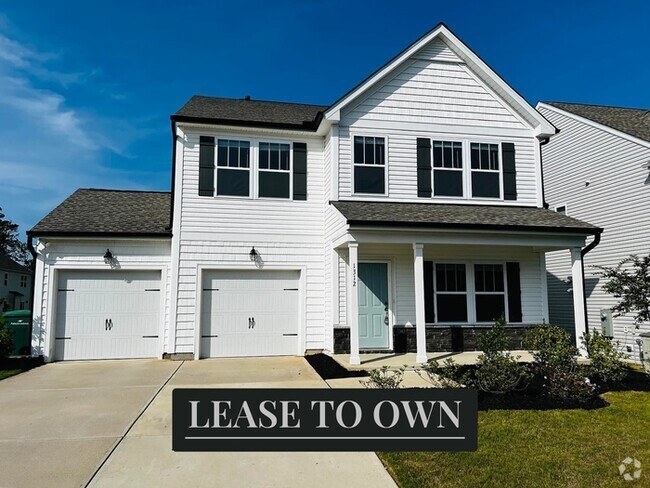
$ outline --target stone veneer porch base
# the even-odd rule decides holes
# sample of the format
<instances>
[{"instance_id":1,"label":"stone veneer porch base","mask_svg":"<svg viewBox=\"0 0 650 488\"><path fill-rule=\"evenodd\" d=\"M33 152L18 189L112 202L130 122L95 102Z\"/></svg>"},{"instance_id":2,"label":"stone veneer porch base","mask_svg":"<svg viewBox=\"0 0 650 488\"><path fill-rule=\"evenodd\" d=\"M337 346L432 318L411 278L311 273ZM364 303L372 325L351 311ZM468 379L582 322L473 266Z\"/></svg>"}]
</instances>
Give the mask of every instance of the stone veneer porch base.
<instances>
[{"instance_id":1,"label":"stone veneer porch base","mask_svg":"<svg viewBox=\"0 0 650 488\"><path fill-rule=\"evenodd\" d=\"M449 352L472 351L478 350L477 340L480 335L491 328L491 326L426 326L426 344L427 352ZM393 353L416 353L416 327L394 327L393 332ZM508 349L513 350L523 350L523 340L525 333L531 326L527 325L508 325L505 329L509 339ZM350 328L334 328L334 354L350 354Z\"/></svg>"}]
</instances>

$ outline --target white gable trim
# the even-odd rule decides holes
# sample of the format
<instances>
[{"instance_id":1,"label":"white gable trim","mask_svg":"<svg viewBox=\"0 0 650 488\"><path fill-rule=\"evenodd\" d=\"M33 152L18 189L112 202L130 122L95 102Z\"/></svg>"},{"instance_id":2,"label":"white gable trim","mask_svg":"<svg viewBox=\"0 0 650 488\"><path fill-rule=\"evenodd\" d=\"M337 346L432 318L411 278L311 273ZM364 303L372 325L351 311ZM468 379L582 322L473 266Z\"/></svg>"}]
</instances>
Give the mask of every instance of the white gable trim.
<instances>
[{"instance_id":1,"label":"white gable trim","mask_svg":"<svg viewBox=\"0 0 650 488\"><path fill-rule=\"evenodd\" d=\"M439 25L419 39L339 100L324 113L324 120L340 121L340 110L366 92L435 38L439 37L481 78L483 82L497 92L504 101L520 114L530 127L534 130L537 137L550 137L556 133L555 127L535 109L472 51L443 24Z\"/></svg>"},{"instance_id":2,"label":"white gable trim","mask_svg":"<svg viewBox=\"0 0 650 488\"><path fill-rule=\"evenodd\" d=\"M537 108L543 108L563 115L598 129L602 130L626 140L635 143L644 147L650 148L650 142L644 140L595 121L578 115L573 113L543 102L538 102Z\"/></svg>"}]
</instances>

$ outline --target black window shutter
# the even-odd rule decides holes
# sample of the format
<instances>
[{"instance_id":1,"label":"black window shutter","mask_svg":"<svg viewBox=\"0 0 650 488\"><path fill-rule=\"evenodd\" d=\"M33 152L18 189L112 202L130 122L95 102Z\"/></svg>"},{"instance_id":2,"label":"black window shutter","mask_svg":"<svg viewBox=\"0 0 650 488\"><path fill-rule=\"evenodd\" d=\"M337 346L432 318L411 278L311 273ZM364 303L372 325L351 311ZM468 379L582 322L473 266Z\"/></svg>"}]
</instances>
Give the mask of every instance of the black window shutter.
<instances>
[{"instance_id":1,"label":"black window shutter","mask_svg":"<svg viewBox=\"0 0 650 488\"><path fill-rule=\"evenodd\" d=\"M502 143L503 173L504 200L517 200L516 174L515 153L515 145L512 143Z\"/></svg>"},{"instance_id":2,"label":"black window shutter","mask_svg":"<svg viewBox=\"0 0 650 488\"><path fill-rule=\"evenodd\" d=\"M522 305L521 298L520 275L520 266L518 262L506 262L507 284L508 303L509 321L512 322L522 322Z\"/></svg>"},{"instance_id":3,"label":"black window shutter","mask_svg":"<svg viewBox=\"0 0 650 488\"><path fill-rule=\"evenodd\" d=\"M306 143L293 142L293 200L307 200L307 147Z\"/></svg>"},{"instance_id":4,"label":"black window shutter","mask_svg":"<svg viewBox=\"0 0 650 488\"><path fill-rule=\"evenodd\" d=\"M199 183L198 194L201 196L214 196L214 180L215 162L214 158L215 152L215 138L207 136L200 136L199 169Z\"/></svg>"},{"instance_id":5,"label":"black window shutter","mask_svg":"<svg viewBox=\"0 0 650 488\"><path fill-rule=\"evenodd\" d=\"M431 155L431 143L430 139L424 138L417 138L417 175L418 197L431 197L432 193L432 187L431 182L432 178Z\"/></svg>"},{"instance_id":6,"label":"black window shutter","mask_svg":"<svg viewBox=\"0 0 650 488\"><path fill-rule=\"evenodd\" d=\"M424 284L425 306L425 323L435 323L434 292L434 263L431 261L424 261Z\"/></svg>"}]
</instances>

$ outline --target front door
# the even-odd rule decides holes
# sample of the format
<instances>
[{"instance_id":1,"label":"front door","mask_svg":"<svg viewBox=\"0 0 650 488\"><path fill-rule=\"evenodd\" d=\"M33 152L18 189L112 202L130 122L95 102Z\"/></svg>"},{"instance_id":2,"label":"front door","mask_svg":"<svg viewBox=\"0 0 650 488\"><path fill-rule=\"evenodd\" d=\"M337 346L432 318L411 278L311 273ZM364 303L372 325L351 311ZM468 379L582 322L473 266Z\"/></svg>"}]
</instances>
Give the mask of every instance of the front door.
<instances>
[{"instance_id":1,"label":"front door","mask_svg":"<svg viewBox=\"0 0 650 488\"><path fill-rule=\"evenodd\" d=\"M388 309L388 263L358 263L359 272L358 276L359 280L358 293L359 319L359 349L387 349L389 345L389 335L390 331Z\"/></svg>"}]
</instances>

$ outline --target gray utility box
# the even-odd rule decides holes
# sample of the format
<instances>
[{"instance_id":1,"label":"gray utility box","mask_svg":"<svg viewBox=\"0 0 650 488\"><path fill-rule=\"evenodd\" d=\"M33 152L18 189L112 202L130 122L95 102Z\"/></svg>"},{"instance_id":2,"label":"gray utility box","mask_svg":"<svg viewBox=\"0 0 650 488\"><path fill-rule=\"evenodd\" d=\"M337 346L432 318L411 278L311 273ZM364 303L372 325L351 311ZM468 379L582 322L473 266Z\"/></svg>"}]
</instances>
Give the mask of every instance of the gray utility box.
<instances>
[{"instance_id":1,"label":"gray utility box","mask_svg":"<svg viewBox=\"0 0 650 488\"><path fill-rule=\"evenodd\" d=\"M601 327L601 332L603 336L608 337L614 337L613 323L612 312L610 309L600 309Z\"/></svg>"},{"instance_id":2,"label":"gray utility box","mask_svg":"<svg viewBox=\"0 0 650 488\"><path fill-rule=\"evenodd\" d=\"M646 372L650 373L650 333L643 333L638 336L641 338L642 355L641 359L645 368Z\"/></svg>"}]
</instances>

